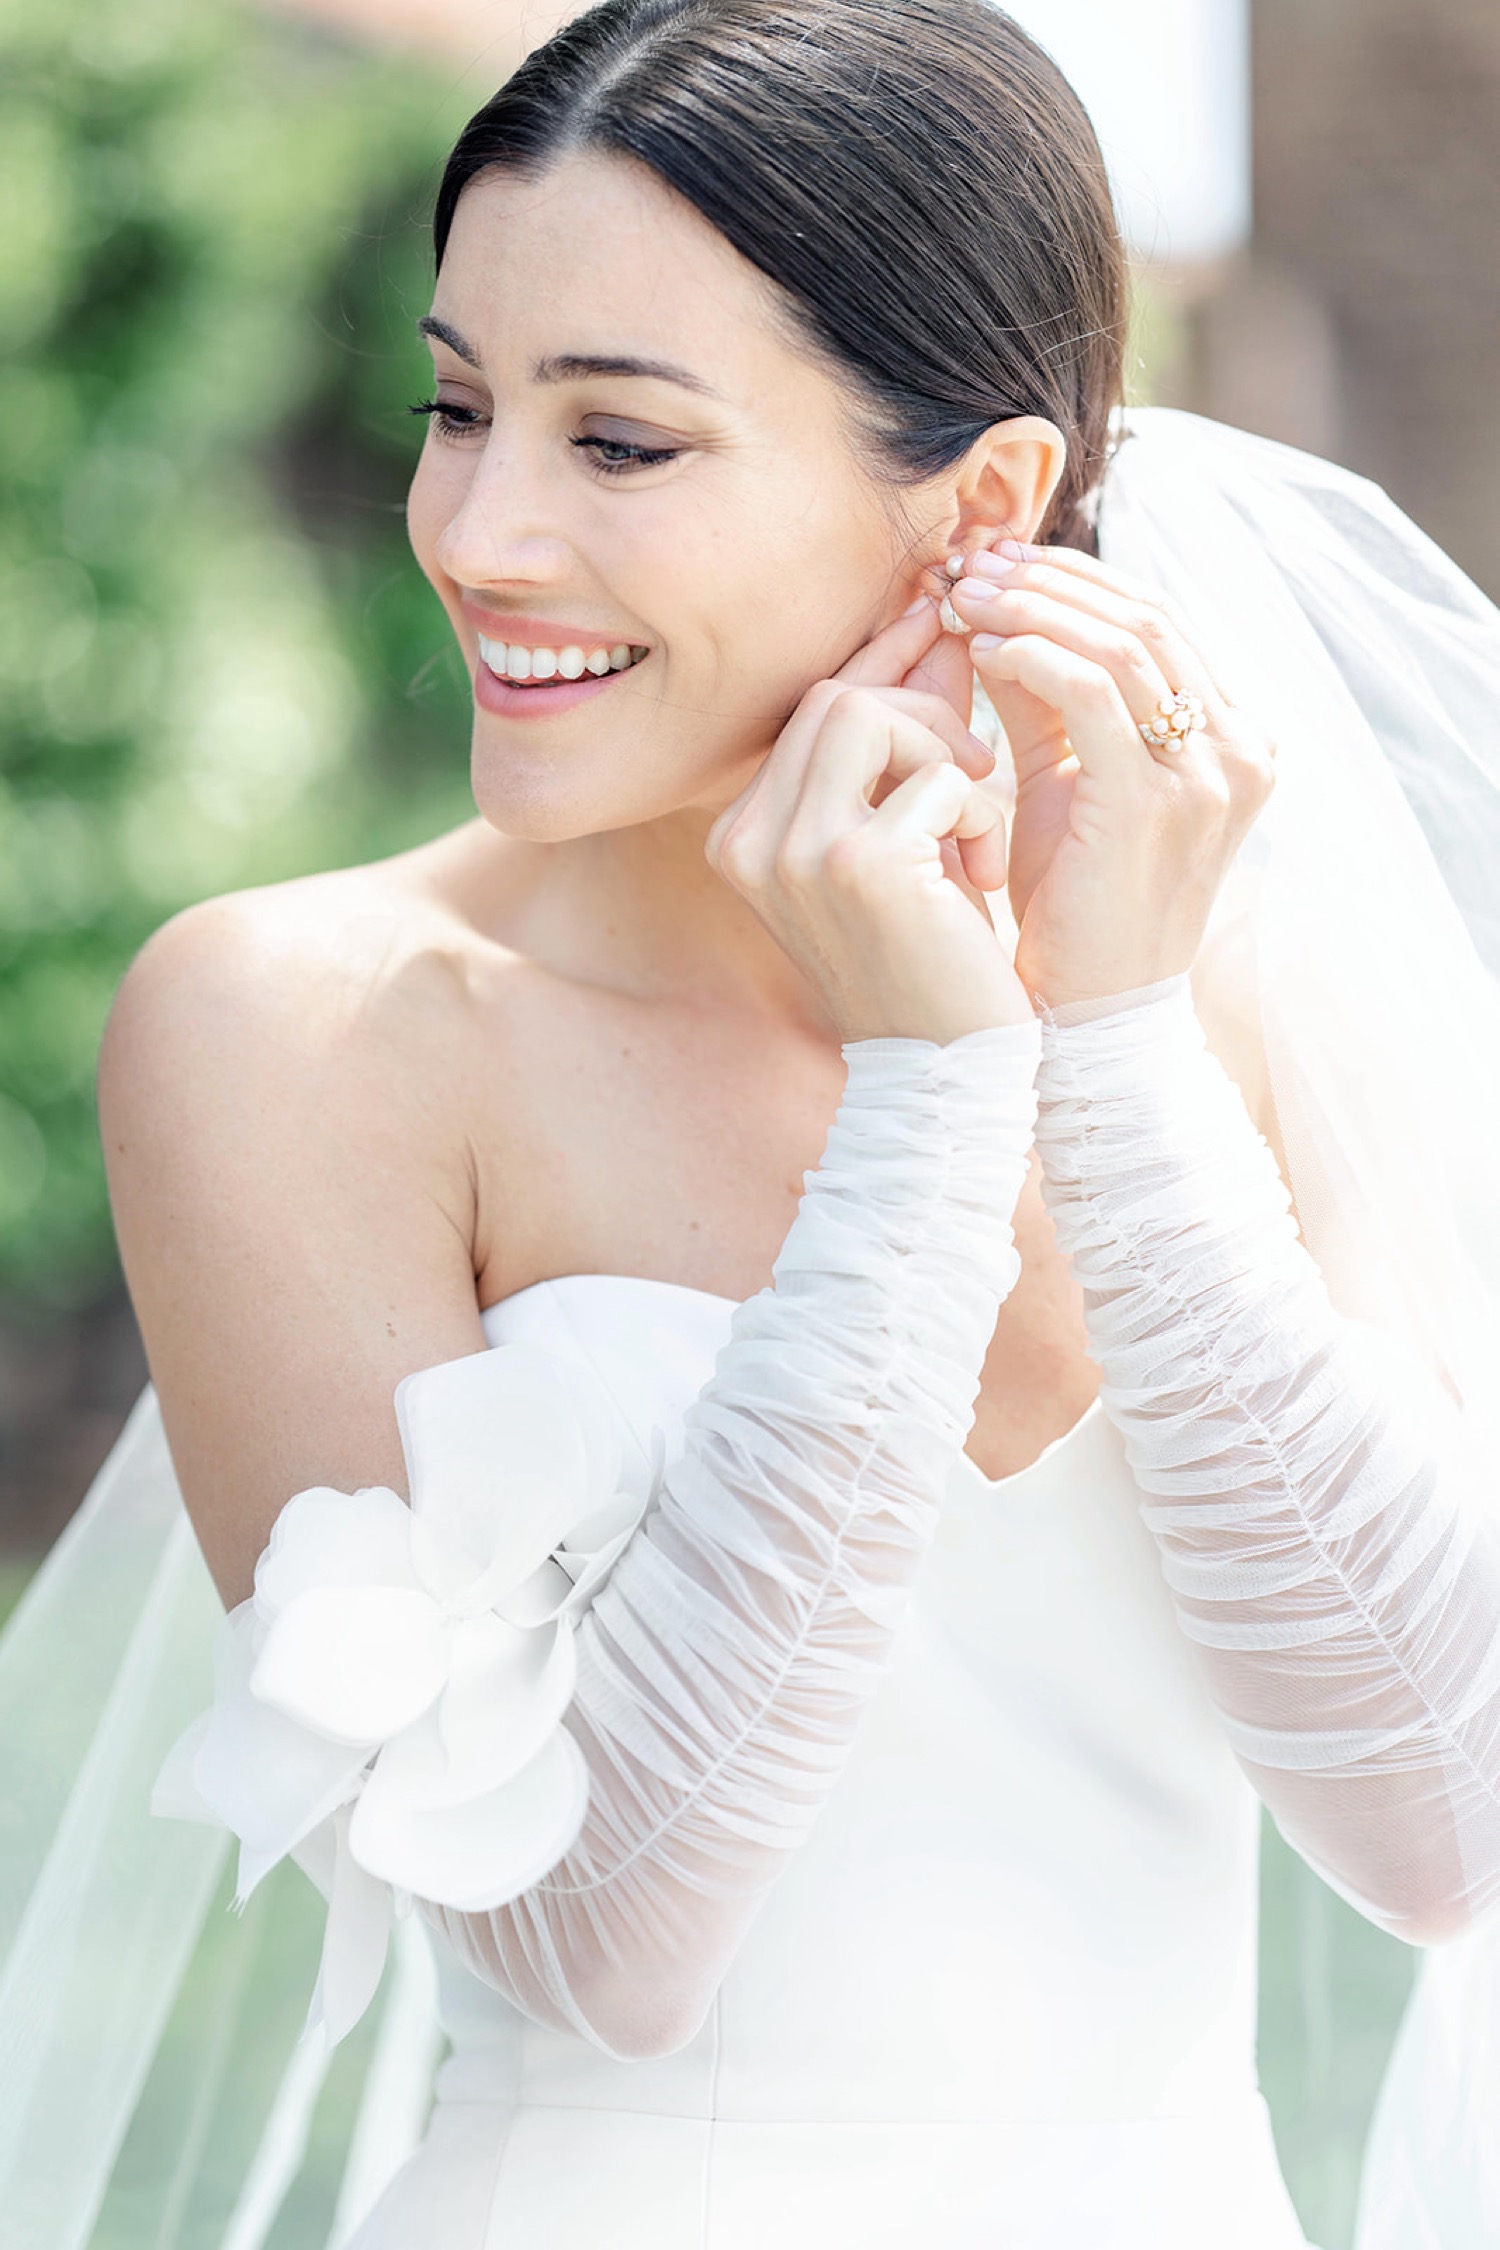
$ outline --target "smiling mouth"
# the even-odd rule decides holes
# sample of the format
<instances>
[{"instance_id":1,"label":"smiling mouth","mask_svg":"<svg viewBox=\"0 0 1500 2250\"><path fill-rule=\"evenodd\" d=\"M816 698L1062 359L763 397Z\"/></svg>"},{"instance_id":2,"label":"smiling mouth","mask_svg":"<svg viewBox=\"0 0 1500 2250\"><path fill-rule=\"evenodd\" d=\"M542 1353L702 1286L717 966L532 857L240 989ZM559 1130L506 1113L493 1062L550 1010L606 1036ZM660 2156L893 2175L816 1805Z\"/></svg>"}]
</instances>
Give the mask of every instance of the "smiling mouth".
<instances>
[{"instance_id":1,"label":"smiling mouth","mask_svg":"<svg viewBox=\"0 0 1500 2250\"><path fill-rule=\"evenodd\" d=\"M650 652L646 645L620 643L610 647L596 647L587 653L576 643L559 649L547 648L529 649L479 636L477 641L481 660L492 674L509 687L538 689L567 685L590 677L599 678L633 668Z\"/></svg>"}]
</instances>

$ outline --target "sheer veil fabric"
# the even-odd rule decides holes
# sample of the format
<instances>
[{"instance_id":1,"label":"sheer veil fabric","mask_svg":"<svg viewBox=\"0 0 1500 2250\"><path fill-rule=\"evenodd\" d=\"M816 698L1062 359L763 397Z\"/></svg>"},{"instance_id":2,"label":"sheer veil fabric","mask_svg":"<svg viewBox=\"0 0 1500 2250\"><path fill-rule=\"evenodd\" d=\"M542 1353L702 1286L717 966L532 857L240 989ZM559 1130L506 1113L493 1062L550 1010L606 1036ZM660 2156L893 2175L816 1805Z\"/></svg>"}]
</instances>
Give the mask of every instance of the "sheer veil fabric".
<instances>
[{"instance_id":1,"label":"sheer veil fabric","mask_svg":"<svg viewBox=\"0 0 1500 2250\"><path fill-rule=\"evenodd\" d=\"M1304 1237L1340 1312L1367 1322L1424 1362L1451 1406L1448 1439L1471 1465L1466 1488L1491 1529L1500 1505L1500 1171L1492 1128L1500 1083L1500 611L1375 485L1325 461L1182 412L1157 409L1128 412L1101 494L1100 553L1166 594L1191 622L1228 695L1266 718L1278 740L1277 787L1243 847L1257 881L1250 916L1261 1041ZM1473 1870L1474 1923L1465 1934L1426 1950L1377 2111L1362 2178L1357 2250L1470 2250L1500 2230L1500 1869ZM1476 1693L1492 1684L1500 1650L1476 1645L1462 1659Z\"/></svg>"},{"instance_id":2,"label":"sheer veil fabric","mask_svg":"<svg viewBox=\"0 0 1500 2250\"><path fill-rule=\"evenodd\" d=\"M1444 1441L1469 1453L1476 1508L1500 1512L1500 1171L1492 1129L1500 1087L1500 610L1375 486L1328 462L1177 410L1128 409L1118 419L1097 505L1101 555L1174 601L1232 697L1264 717L1279 741L1277 788L1241 848L1244 931L1259 1040L1305 1238L1339 1311L1380 1329L1431 1373L1449 1419ZM151 1787L169 1750L206 1702L219 1605L187 1521L149 1386L71 1525L35 1578L0 1642L0 2200L24 2250L80 2250L92 2241L116 2159L142 2103L173 2003L208 1973L229 1838L223 1830L150 1817ZM1473 1870L1474 1926L1426 1952L1378 2111L1367 2158L1358 2250L1470 2250L1500 2233L1500 1870ZM233 2250L254 2250L296 2168L328 2058L303 2041L307 1960L294 1954L257 1968L263 2011L281 2041L262 2129L237 2151L201 2108L163 2151L162 2211L216 2167L240 2181ZM410 2138L432 2056L429 1999L412 1949L399 1947L348 2148L338 2241ZM1477 1688L1490 1680L1500 1652L1479 1646L1465 1654Z\"/></svg>"}]
</instances>

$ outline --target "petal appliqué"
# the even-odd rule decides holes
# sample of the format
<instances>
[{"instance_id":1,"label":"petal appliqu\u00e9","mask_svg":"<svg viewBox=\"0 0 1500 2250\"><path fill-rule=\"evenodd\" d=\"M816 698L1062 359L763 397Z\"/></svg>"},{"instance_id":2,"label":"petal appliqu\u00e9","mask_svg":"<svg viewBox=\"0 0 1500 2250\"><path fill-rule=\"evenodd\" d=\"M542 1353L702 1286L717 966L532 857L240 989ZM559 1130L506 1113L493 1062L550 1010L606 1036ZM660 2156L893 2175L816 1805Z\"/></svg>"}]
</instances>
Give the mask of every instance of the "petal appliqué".
<instances>
[{"instance_id":1,"label":"petal appliqu\u00e9","mask_svg":"<svg viewBox=\"0 0 1500 2250\"><path fill-rule=\"evenodd\" d=\"M588 1776L581 1750L564 1727L553 1730L538 1756L499 1789L458 1806L417 1808L401 1788L384 1786L379 1758L349 1819L349 1849L362 1867L392 1884L464 1912L503 1907L550 1870L576 1840L588 1807Z\"/></svg>"},{"instance_id":2,"label":"petal appliqu\u00e9","mask_svg":"<svg viewBox=\"0 0 1500 2250\"><path fill-rule=\"evenodd\" d=\"M577 1682L573 1625L639 1522L647 1501L621 1479L623 1424L606 1388L554 1354L504 1345L410 1375L395 1392L412 1502L386 1487L309 1488L286 1502L256 1567L254 1595L224 1619L215 1648L215 1704L177 1743L158 1776L156 1810L224 1823L240 1840L238 1904L291 1852L330 1901L322 1964L312 2014L334 2043L361 2017L379 1982L391 1918L418 1897L468 1911L504 1905L552 1868L576 1839L588 1807L587 1765L563 1721Z\"/></svg>"},{"instance_id":3,"label":"petal appliqu\u00e9","mask_svg":"<svg viewBox=\"0 0 1500 2250\"><path fill-rule=\"evenodd\" d=\"M419 1586L411 1555L411 1510L390 1488L375 1486L347 1494L327 1487L311 1487L294 1496L282 1507L254 1572L254 1603L257 1614L268 1622L301 1593L329 1586L389 1585L413 1589Z\"/></svg>"},{"instance_id":4,"label":"petal appliqu\u00e9","mask_svg":"<svg viewBox=\"0 0 1500 2250\"><path fill-rule=\"evenodd\" d=\"M382 1791L405 1794L413 1808L454 1805L484 1796L514 1776L537 1756L572 1698L576 1680L576 1654L571 1629L557 1621L528 1632L489 1614L467 1622L460 1630L448 1686L435 1708L389 1743L381 1755Z\"/></svg>"},{"instance_id":5,"label":"petal appliqu\u00e9","mask_svg":"<svg viewBox=\"0 0 1500 2250\"><path fill-rule=\"evenodd\" d=\"M261 1702L247 1686L222 1685L203 1727L189 1771L190 1784L202 1802L258 1856L273 1864L350 1794L369 1755L368 1747L328 1741ZM244 1657L255 1636L255 1622L246 1603L221 1622L219 1639L240 1645L242 1655L215 1663L220 1672L245 1669Z\"/></svg>"},{"instance_id":6,"label":"petal appliqu\u00e9","mask_svg":"<svg viewBox=\"0 0 1500 2250\"><path fill-rule=\"evenodd\" d=\"M337 2044L363 2016L379 1985L386 1961L394 1908L390 1885L368 1873L353 1856L349 1842L350 1812L346 1808L335 1817L329 1902L319 1969L304 2035L320 2026L329 2045Z\"/></svg>"},{"instance_id":7,"label":"petal appliqu\u00e9","mask_svg":"<svg viewBox=\"0 0 1500 2250\"><path fill-rule=\"evenodd\" d=\"M408 1466L417 1571L437 1596L488 1609L535 1572L575 1523L599 1507L616 1488L621 1450L618 1415L600 1385L586 1378L577 1365L528 1346L508 1343L416 1372L398 1383L394 1403Z\"/></svg>"},{"instance_id":8,"label":"petal appliqu\u00e9","mask_svg":"<svg viewBox=\"0 0 1500 2250\"><path fill-rule=\"evenodd\" d=\"M447 1678L455 1627L425 1593L387 1586L324 1587L296 1596L270 1624L251 1677L251 1694L289 1719L336 1743L363 1744L367 1752L412 1722L438 1698Z\"/></svg>"}]
</instances>

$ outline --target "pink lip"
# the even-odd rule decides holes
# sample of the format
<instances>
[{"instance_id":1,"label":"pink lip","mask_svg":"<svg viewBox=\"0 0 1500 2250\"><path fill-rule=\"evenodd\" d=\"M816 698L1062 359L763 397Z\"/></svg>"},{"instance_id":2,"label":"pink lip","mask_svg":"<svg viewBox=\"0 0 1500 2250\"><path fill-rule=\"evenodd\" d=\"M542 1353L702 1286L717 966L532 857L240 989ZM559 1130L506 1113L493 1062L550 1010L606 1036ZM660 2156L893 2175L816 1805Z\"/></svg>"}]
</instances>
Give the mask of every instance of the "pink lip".
<instances>
[{"instance_id":1,"label":"pink lip","mask_svg":"<svg viewBox=\"0 0 1500 2250\"><path fill-rule=\"evenodd\" d=\"M502 679L480 657L476 664L474 692L477 705L495 715L536 720L562 713L608 689L613 682L625 676L626 672L609 672L597 676L586 673L576 680L561 679L538 687L515 686ZM627 672L638 667L626 667Z\"/></svg>"}]
</instances>

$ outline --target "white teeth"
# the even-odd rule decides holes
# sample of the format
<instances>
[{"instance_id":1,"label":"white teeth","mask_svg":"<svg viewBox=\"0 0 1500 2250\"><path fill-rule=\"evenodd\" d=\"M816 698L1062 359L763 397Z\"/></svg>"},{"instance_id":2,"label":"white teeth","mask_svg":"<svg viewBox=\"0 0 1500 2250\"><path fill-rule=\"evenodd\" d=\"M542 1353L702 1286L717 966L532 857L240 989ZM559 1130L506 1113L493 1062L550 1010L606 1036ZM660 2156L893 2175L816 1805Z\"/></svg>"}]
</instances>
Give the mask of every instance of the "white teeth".
<instances>
[{"instance_id":1,"label":"white teeth","mask_svg":"<svg viewBox=\"0 0 1500 2250\"><path fill-rule=\"evenodd\" d=\"M569 644L560 650L548 648L529 649L521 645L491 641L480 635L478 642L481 659L496 675L515 681L581 678L586 673L600 678L609 672L627 669L649 651L642 645L621 643L609 649L594 649L586 655L580 644Z\"/></svg>"}]
</instances>

